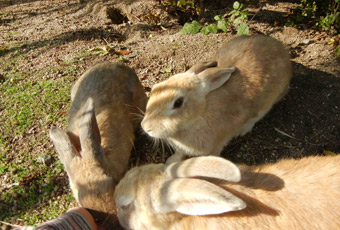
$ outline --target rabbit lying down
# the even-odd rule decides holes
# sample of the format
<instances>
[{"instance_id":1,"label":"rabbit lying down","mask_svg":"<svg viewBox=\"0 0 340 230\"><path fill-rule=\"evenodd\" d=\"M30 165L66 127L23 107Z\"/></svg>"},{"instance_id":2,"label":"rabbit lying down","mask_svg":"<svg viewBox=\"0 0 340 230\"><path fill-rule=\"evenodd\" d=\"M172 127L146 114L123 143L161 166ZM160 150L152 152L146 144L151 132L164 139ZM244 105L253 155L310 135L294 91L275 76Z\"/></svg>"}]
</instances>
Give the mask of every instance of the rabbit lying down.
<instances>
[{"instance_id":1,"label":"rabbit lying down","mask_svg":"<svg viewBox=\"0 0 340 230\"><path fill-rule=\"evenodd\" d=\"M225 159L213 156L201 156L170 164L152 164L134 168L127 172L116 188L114 197L118 210L118 217L121 224L125 229L143 230L149 229L158 230L195 230L260 229L281 229L318 229L329 230L340 229L340 155L323 157L317 156L304 158L297 160L291 159L272 164L267 164L260 166L237 166Z\"/></svg>"},{"instance_id":2,"label":"rabbit lying down","mask_svg":"<svg viewBox=\"0 0 340 230\"><path fill-rule=\"evenodd\" d=\"M60 159L63 164L68 175L71 189L76 200L82 206L91 209L95 217L101 220L102 224L109 225L114 222L116 210L113 198L114 188L127 169L134 140L134 130L138 125L141 119L134 115L140 110L144 110L147 99L144 90L135 73L132 69L122 64L108 62L104 62L94 66L82 75L72 88L71 95L72 104L69 113L67 133L58 128L51 128L50 137L54 144ZM108 229L120 229L114 227Z\"/></svg>"},{"instance_id":3,"label":"rabbit lying down","mask_svg":"<svg viewBox=\"0 0 340 230\"><path fill-rule=\"evenodd\" d=\"M245 134L252 130L255 123L259 120L272 108L273 104L280 100L287 92L292 74L290 57L284 45L279 41L267 36L241 36L233 39L221 47L216 54L210 61L198 63L186 72L177 74L164 81L153 86L142 123L142 127L147 134L156 139L163 139L170 143L176 150L177 160L183 158L183 155L195 156L204 155L219 155L225 145L234 137Z\"/></svg>"}]
</instances>

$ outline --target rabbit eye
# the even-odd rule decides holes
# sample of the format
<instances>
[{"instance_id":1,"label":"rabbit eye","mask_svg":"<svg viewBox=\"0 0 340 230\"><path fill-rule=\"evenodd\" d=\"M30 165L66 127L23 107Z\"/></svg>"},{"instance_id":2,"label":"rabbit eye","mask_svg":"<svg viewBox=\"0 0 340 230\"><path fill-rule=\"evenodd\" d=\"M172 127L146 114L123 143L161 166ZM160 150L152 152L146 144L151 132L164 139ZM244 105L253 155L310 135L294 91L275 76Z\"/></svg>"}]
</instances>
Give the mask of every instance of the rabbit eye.
<instances>
[{"instance_id":1,"label":"rabbit eye","mask_svg":"<svg viewBox=\"0 0 340 230\"><path fill-rule=\"evenodd\" d=\"M173 109L177 109L181 107L183 103L183 97L178 98L174 103L173 108Z\"/></svg>"}]
</instances>

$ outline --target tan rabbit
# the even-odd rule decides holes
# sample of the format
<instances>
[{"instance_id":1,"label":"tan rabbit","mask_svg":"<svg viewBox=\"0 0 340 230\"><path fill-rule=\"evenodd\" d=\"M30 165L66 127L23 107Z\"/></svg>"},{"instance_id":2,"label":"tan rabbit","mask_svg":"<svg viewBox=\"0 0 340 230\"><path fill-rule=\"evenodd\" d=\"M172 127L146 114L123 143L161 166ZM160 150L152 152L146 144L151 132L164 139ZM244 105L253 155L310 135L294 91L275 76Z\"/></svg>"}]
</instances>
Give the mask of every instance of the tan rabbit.
<instances>
[{"instance_id":1,"label":"tan rabbit","mask_svg":"<svg viewBox=\"0 0 340 230\"><path fill-rule=\"evenodd\" d=\"M133 146L134 138L134 131L140 124L141 118L135 115L145 110L147 98L143 87L134 71L129 67L120 63L106 62L102 62L94 66L82 75L72 88L71 93L71 98L72 102L69 113L67 133L70 137L76 149L80 152L81 148L78 135L80 126L79 123L82 113L81 106L85 103L87 98L92 97L94 101L94 108L99 129L101 136L101 145L104 151L108 165L109 174L118 182L125 172L127 168L131 150Z\"/></svg>"},{"instance_id":2,"label":"tan rabbit","mask_svg":"<svg viewBox=\"0 0 340 230\"><path fill-rule=\"evenodd\" d=\"M287 91L292 74L291 65L289 54L283 44L273 38L265 36L241 36L233 39L219 49L215 57L211 61L198 63L186 72L175 75L164 81L153 86L147 106L145 116L142 122L142 129L152 137L167 140L176 150L176 158L180 159L184 155L220 155L223 148L233 137L245 134L251 130L256 122L262 118L271 108Z\"/></svg>"},{"instance_id":3,"label":"tan rabbit","mask_svg":"<svg viewBox=\"0 0 340 230\"><path fill-rule=\"evenodd\" d=\"M71 96L72 102L69 114L67 133L58 128L51 128L50 137L53 142L68 175L72 191L75 198L81 206L92 209L95 217L102 218L106 224L113 222L115 215L108 216L107 214L115 214L115 207L113 199L113 193L115 186L124 174L127 168L134 139L134 130L138 125L138 117L133 115L144 110L147 99L142 86L133 70L125 65L111 62L104 62L94 66L83 75L72 88ZM109 229L118 229L114 227Z\"/></svg>"},{"instance_id":4,"label":"tan rabbit","mask_svg":"<svg viewBox=\"0 0 340 230\"><path fill-rule=\"evenodd\" d=\"M71 189L76 200L82 206L90 209L98 224L105 226L109 229L121 229L116 214L116 208L113 196L114 190L117 183L109 174L107 168L107 164L104 152L100 144L100 135L94 112L93 98L89 98L84 106L83 114L79 119L79 136L80 144L82 148L81 152L78 152L68 135L60 129L55 127L50 130L50 137L53 141L57 150L60 159L64 166L69 178Z\"/></svg>"},{"instance_id":5,"label":"tan rabbit","mask_svg":"<svg viewBox=\"0 0 340 230\"><path fill-rule=\"evenodd\" d=\"M319 156L303 158L299 160L292 159L261 166L240 166L240 170L230 162L222 158L213 156L202 156L171 164L152 164L130 169L117 186L115 192L115 201L118 208L118 217L121 224L125 229L151 230L205 230L209 229L220 230L234 229L255 230L293 230L318 229L329 230L340 229L340 155L323 157Z\"/></svg>"}]
</instances>

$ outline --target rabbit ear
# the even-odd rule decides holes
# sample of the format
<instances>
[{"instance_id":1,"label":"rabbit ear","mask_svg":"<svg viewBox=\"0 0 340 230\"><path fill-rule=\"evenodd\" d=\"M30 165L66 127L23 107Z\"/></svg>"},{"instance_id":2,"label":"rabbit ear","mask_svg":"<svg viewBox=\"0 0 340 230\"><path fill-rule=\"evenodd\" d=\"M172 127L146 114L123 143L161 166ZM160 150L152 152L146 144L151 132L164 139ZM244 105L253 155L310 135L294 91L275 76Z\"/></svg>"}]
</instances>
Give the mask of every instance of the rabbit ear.
<instances>
[{"instance_id":1,"label":"rabbit ear","mask_svg":"<svg viewBox=\"0 0 340 230\"><path fill-rule=\"evenodd\" d=\"M67 167L67 163L71 162L72 159L78 155L76 149L72 144L70 140L68 135L63 131L60 129L56 127L52 128L51 128L49 133L50 137L54 144L57 152L62 163Z\"/></svg>"},{"instance_id":2,"label":"rabbit ear","mask_svg":"<svg viewBox=\"0 0 340 230\"><path fill-rule=\"evenodd\" d=\"M220 87L230 78L231 74L235 71L235 67L231 66L229 67L222 68L218 67L214 68L209 68L198 74L198 77L200 81L199 88L200 86L200 90L204 96L210 92L211 91L216 89Z\"/></svg>"},{"instance_id":3,"label":"rabbit ear","mask_svg":"<svg viewBox=\"0 0 340 230\"><path fill-rule=\"evenodd\" d=\"M194 74L198 74L208 68L215 67L217 66L217 61L202 61L204 62L200 62L191 67L187 72L194 73Z\"/></svg>"},{"instance_id":4,"label":"rabbit ear","mask_svg":"<svg viewBox=\"0 0 340 230\"><path fill-rule=\"evenodd\" d=\"M240 199L229 192L213 184L203 180L195 179L182 178L169 181L165 183L161 190L161 194L162 199L159 206L155 206L157 212L162 213L166 213L176 211L183 214L190 215L206 215L219 214L227 212L241 210L245 208L246 206L245 202Z\"/></svg>"},{"instance_id":5,"label":"rabbit ear","mask_svg":"<svg viewBox=\"0 0 340 230\"><path fill-rule=\"evenodd\" d=\"M79 131L79 137L82 150L82 157L93 157L93 154L101 154L101 139L99 130L94 111L94 103L93 98L89 97L86 102L83 108L83 113L81 116ZM94 156L97 157L99 156Z\"/></svg>"},{"instance_id":6,"label":"rabbit ear","mask_svg":"<svg viewBox=\"0 0 340 230\"><path fill-rule=\"evenodd\" d=\"M238 182L241 178L241 174L239 169L236 165L229 161L223 158L214 156L203 156L199 157L194 157L181 162L173 163L165 166L165 170L166 174L173 178L184 177L206 177L220 179L233 182Z\"/></svg>"}]
</instances>

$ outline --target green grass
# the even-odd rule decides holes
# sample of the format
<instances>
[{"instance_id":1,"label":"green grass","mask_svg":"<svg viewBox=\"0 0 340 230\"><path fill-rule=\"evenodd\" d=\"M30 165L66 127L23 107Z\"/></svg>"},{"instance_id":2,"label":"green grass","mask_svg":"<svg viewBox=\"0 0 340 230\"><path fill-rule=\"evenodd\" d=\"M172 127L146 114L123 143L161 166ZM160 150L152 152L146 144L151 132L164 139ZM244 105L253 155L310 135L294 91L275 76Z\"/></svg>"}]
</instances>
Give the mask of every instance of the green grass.
<instances>
[{"instance_id":1,"label":"green grass","mask_svg":"<svg viewBox=\"0 0 340 230\"><path fill-rule=\"evenodd\" d=\"M37 146L46 144L51 145L48 135L48 130L51 125L57 123L62 124L65 128L67 120L67 112L70 102L70 88L82 70L77 65L86 58L87 53L80 53L77 57L63 62L55 66L33 71L28 71L20 66L27 56L16 53L17 54L6 54L0 61L6 65L0 66L0 72L3 77L0 82L0 186L7 185L0 190L0 220L7 222L29 225L35 225L47 220L55 218L66 210L73 201L71 193L65 192L65 184L59 184L58 175L65 175L63 168L53 150L43 147L36 149ZM42 154L52 156L53 162L48 166L41 163L37 158ZM39 152L40 148L46 152Z\"/></svg>"}]
</instances>

